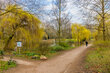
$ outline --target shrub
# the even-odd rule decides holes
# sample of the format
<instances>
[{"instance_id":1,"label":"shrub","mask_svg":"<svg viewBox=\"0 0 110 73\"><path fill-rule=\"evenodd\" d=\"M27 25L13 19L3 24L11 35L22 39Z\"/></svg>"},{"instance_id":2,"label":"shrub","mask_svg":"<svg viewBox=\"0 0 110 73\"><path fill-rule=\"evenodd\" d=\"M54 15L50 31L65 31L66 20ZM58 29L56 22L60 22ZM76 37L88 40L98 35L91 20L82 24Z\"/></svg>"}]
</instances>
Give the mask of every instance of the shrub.
<instances>
[{"instance_id":1,"label":"shrub","mask_svg":"<svg viewBox=\"0 0 110 73\"><path fill-rule=\"evenodd\" d=\"M51 50L50 53L56 53L56 51L55 50ZM52 49L52 48L51 47L51 49Z\"/></svg>"},{"instance_id":2,"label":"shrub","mask_svg":"<svg viewBox=\"0 0 110 73\"><path fill-rule=\"evenodd\" d=\"M49 45L50 47L50 43L49 43L45 41L43 41L43 43L42 41L37 49L37 51L38 51L40 55L44 55L48 54L50 50Z\"/></svg>"},{"instance_id":3,"label":"shrub","mask_svg":"<svg viewBox=\"0 0 110 73\"><path fill-rule=\"evenodd\" d=\"M4 54L4 53L1 49L0 51L0 56L3 56Z\"/></svg>"},{"instance_id":4,"label":"shrub","mask_svg":"<svg viewBox=\"0 0 110 73\"><path fill-rule=\"evenodd\" d=\"M73 43L76 41L73 39L68 39L65 41Z\"/></svg>"},{"instance_id":5,"label":"shrub","mask_svg":"<svg viewBox=\"0 0 110 73\"><path fill-rule=\"evenodd\" d=\"M74 40L70 39L68 39L67 42L71 47L75 42Z\"/></svg>"},{"instance_id":6,"label":"shrub","mask_svg":"<svg viewBox=\"0 0 110 73\"><path fill-rule=\"evenodd\" d=\"M15 51L12 52L13 55L17 55L17 52Z\"/></svg>"},{"instance_id":7,"label":"shrub","mask_svg":"<svg viewBox=\"0 0 110 73\"><path fill-rule=\"evenodd\" d=\"M30 58L35 59L40 58L40 56L39 55L35 55Z\"/></svg>"},{"instance_id":8,"label":"shrub","mask_svg":"<svg viewBox=\"0 0 110 73\"><path fill-rule=\"evenodd\" d=\"M9 65L13 65L12 66L16 65L16 61L12 60L10 60L6 63Z\"/></svg>"},{"instance_id":9,"label":"shrub","mask_svg":"<svg viewBox=\"0 0 110 73\"><path fill-rule=\"evenodd\" d=\"M0 72L4 70L7 70L8 69L16 66L16 61L12 60L7 61L9 62L0 61L1 65L0 63Z\"/></svg>"},{"instance_id":10,"label":"shrub","mask_svg":"<svg viewBox=\"0 0 110 73\"><path fill-rule=\"evenodd\" d=\"M110 41L95 41L94 44L96 47L101 48L110 48Z\"/></svg>"},{"instance_id":11,"label":"shrub","mask_svg":"<svg viewBox=\"0 0 110 73\"><path fill-rule=\"evenodd\" d=\"M36 53L25 53L26 56L32 56L36 55Z\"/></svg>"},{"instance_id":12,"label":"shrub","mask_svg":"<svg viewBox=\"0 0 110 73\"><path fill-rule=\"evenodd\" d=\"M55 45L57 46L53 46L52 49L54 51L63 51L64 49L65 48L59 45Z\"/></svg>"},{"instance_id":13,"label":"shrub","mask_svg":"<svg viewBox=\"0 0 110 73\"><path fill-rule=\"evenodd\" d=\"M59 45L63 47L69 47L69 44L65 42L61 42Z\"/></svg>"}]
</instances>

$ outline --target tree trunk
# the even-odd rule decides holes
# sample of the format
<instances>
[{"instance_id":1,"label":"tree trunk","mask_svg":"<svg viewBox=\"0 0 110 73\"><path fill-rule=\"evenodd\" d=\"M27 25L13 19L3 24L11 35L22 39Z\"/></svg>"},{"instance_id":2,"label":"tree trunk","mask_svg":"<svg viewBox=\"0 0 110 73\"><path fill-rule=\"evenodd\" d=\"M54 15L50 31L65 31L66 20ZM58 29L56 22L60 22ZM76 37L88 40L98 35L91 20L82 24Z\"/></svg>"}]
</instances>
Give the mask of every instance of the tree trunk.
<instances>
[{"instance_id":1,"label":"tree trunk","mask_svg":"<svg viewBox=\"0 0 110 73\"><path fill-rule=\"evenodd\" d=\"M61 42L61 0L59 0L59 24L58 22L59 26L59 33L58 31L59 35L58 33L59 38L58 36L59 40L59 45Z\"/></svg>"},{"instance_id":2,"label":"tree trunk","mask_svg":"<svg viewBox=\"0 0 110 73\"><path fill-rule=\"evenodd\" d=\"M3 48L5 52L7 50L10 42L14 36L14 32L9 38L6 43L4 48Z\"/></svg>"},{"instance_id":3,"label":"tree trunk","mask_svg":"<svg viewBox=\"0 0 110 73\"><path fill-rule=\"evenodd\" d=\"M105 41L106 40L105 29L105 7L104 0L102 0L102 18L103 30L103 40Z\"/></svg>"}]
</instances>

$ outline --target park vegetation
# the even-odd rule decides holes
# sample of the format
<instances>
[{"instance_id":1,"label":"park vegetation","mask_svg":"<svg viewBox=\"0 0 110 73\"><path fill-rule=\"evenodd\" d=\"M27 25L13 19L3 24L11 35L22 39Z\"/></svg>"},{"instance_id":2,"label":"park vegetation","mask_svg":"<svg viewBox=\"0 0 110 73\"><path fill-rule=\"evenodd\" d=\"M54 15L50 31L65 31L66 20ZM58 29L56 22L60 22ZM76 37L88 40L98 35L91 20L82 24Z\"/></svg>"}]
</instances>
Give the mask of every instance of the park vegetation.
<instances>
[{"instance_id":1,"label":"park vegetation","mask_svg":"<svg viewBox=\"0 0 110 73\"><path fill-rule=\"evenodd\" d=\"M18 41L22 41L23 45L22 43L22 47L20 51L20 52L25 50L28 49L34 49L39 46L40 42L42 39L45 32L44 33L44 28L42 23L41 22L36 16L31 14L28 12L23 10L20 6L16 5L7 5L5 9L6 11L10 11L5 13L4 14L4 10L3 13L1 10L0 23L0 51L1 49L0 54L2 57L0 58L3 58L3 55L7 54L5 53L10 53L7 55L11 55L12 56L13 54L17 54L18 50L16 46L16 42ZM12 67L16 66L15 62L14 64L12 60L11 60L7 62L3 62L1 61L2 63L0 63L1 64L0 66L1 66L0 69L2 70L6 69L5 70L11 67ZM11 63L9 66L8 63L11 62ZM4 66L3 68L1 67ZM3 63L3 66L2 64Z\"/></svg>"},{"instance_id":2,"label":"park vegetation","mask_svg":"<svg viewBox=\"0 0 110 73\"><path fill-rule=\"evenodd\" d=\"M89 15L91 19L94 19L90 21L94 22L93 21L93 20L95 21L94 25L91 27L93 28L92 37L94 38L93 47L91 47L95 49L91 51L87 57L86 61L86 65L85 65L87 69L88 72L103 73L110 73L110 58L109 60L110 53L109 55L110 51L110 45L109 47L110 41L110 14L109 16L110 12L109 14L110 9L109 5L110 1L108 0L93 0L89 1L89 0L88 1L82 0L82 3L83 7L89 10L90 13L91 11L91 15ZM86 8L89 6L91 6L90 8ZM89 3L88 4L88 5L85 4Z\"/></svg>"},{"instance_id":3,"label":"park vegetation","mask_svg":"<svg viewBox=\"0 0 110 73\"><path fill-rule=\"evenodd\" d=\"M35 46L37 46L36 42L36 40L38 44L42 38L44 33L43 30L43 26L39 19L37 18L33 15L25 11L24 11L16 5L12 6L14 5L10 5L5 8L8 10L12 9L14 10L6 14L1 16L0 18L3 19L0 22L1 22L0 24L1 32L0 30L1 34L1 41L2 39L4 43L5 41L4 47L3 49L5 50L14 49L16 45L16 41L22 41L24 46L24 50L26 47L30 48L30 47L34 48L33 46L37 47Z\"/></svg>"},{"instance_id":4,"label":"park vegetation","mask_svg":"<svg viewBox=\"0 0 110 73\"><path fill-rule=\"evenodd\" d=\"M75 47L76 46L72 46L74 42L74 40L72 39L68 39L58 36L55 35L56 34L57 34L57 31L56 29L52 29L51 26L49 31L48 32L48 28L44 28L44 24L42 23L38 17L31 13L27 11L26 11L20 6L16 4L8 4L4 7L5 8L1 10L0 15L0 46L0 55L2 59L4 55L9 55L11 60L12 58L12 56L19 57L35 59L40 59L41 56L47 56L47 57L58 52L71 49ZM21 41L22 42L22 46L21 48L17 47L17 41ZM54 36L51 37L51 33L50 34L51 29L52 31L56 31L56 33L54 35L56 36ZM56 39L55 40L48 40L50 36L51 38L52 39ZM59 38L60 37L60 40L58 40ZM70 33L71 35L71 32Z\"/></svg>"},{"instance_id":5,"label":"park vegetation","mask_svg":"<svg viewBox=\"0 0 110 73\"><path fill-rule=\"evenodd\" d=\"M86 29L85 27L80 24L72 24L72 37L75 41L76 39L76 43L77 41L80 46L82 42L83 43L85 41L89 41L91 37L91 33L90 30Z\"/></svg>"},{"instance_id":6,"label":"park vegetation","mask_svg":"<svg viewBox=\"0 0 110 73\"><path fill-rule=\"evenodd\" d=\"M36 2L29 0L23 0L24 2L23 4L18 1L20 0L10 0L8 5L8 2L4 5L0 3L0 58L3 58L3 56L8 55L10 56L10 60L6 62L0 60L0 70L2 71L16 66L16 61L12 61L12 56L15 57L19 57L38 60L41 59L46 59L54 56L59 53L63 51L69 50L82 45L87 41L93 40L93 48L94 48L87 57L86 61L86 65L87 70L95 72L104 73L110 73L110 58L109 60L110 52L110 45L109 47L110 41L110 12L109 14L110 8L110 1L108 0L76 0L77 4L83 8L84 12L82 12L87 14L87 19L90 19L88 23L84 25L82 24L76 23L72 23L71 20L72 19L71 14L67 11L68 9L68 5L67 0L53 0L52 2L53 6L51 10L46 12L41 9L46 5L39 2L42 2L38 0L35 0ZM46 15L51 17L49 21L46 17L46 22L43 18L43 15ZM22 43L22 47L17 47L17 42L19 41L23 42ZM87 25L91 25L90 28L87 28Z\"/></svg>"}]
</instances>

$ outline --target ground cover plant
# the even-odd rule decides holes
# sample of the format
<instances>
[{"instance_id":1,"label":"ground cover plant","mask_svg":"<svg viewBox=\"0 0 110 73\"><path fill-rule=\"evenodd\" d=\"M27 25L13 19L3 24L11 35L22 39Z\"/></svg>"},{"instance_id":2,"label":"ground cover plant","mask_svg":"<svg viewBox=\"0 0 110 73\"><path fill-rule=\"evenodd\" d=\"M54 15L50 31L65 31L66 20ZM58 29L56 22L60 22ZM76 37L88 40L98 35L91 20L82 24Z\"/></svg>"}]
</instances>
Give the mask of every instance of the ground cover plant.
<instances>
[{"instance_id":1,"label":"ground cover plant","mask_svg":"<svg viewBox=\"0 0 110 73\"><path fill-rule=\"evenodd\" d=\"M95 42L94 46L95 44L95 49L92 51L90 53L87 57L86 62L86 66L84 66L88 69L87 70L98 73L110 73L110 57L109 59L110 55L110 48L109 44L110 42L108 41L99 41ZM103 43L100 43L101 42Z\"/></svg>"}]
</instances>

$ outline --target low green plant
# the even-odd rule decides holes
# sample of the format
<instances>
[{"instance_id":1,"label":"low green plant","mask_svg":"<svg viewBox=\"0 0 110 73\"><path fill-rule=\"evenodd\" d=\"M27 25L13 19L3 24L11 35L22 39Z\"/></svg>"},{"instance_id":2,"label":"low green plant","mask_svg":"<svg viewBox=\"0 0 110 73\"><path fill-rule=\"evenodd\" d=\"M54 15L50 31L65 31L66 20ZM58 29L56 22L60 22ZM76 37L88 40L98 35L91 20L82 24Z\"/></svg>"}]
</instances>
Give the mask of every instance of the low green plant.
<instances>
[{"instance_id":1,"label":"low green plant","mask_svg":"<svg viewBox=\"0 0 110 73\"><path fill-rule=\"evenodd\" d=\"M35 55L30 58L32 59L40 59L40 55Z\"/></svg>"},{"instance_id":2,"label":"low green plant","mask_svg":"<svg viewBox=\"0 0 110 73\"><path fill-rule=\"evenodd\" d=\"M66 42L71 46L73 46L71 45L75 43L75 40L71 39L67 39Z\"/></svg>"},{"instance_id":3,"label":"low green plant","mask_svg":"<svg viewBox=\"0 0 110 73\"><path fill-rule=\"evenodd\" d=\"M15 66L16 65L16 61L14 60L10 60L6 63L8 63L8 65Z\"/></svg>"},{"instance_id":4,"label":"low green plant","mask_svg":"<svg viewBox=\"0 0 110 73\"><path fill-rule=\"evenodd\" d=\"M32 53L28 52L30 53L25 53L26 56L32 56L36 55L36 53Z\"/></svg>"},{"instance_id":5,"label":"low green plant","mask_svg":"<svg viewBox=\"0 0 110 73\"><path fill-rule=\"evenodd\" d=\"M63 47L69 47L69 44L65 42L61 42L59 45Z\"/></svg>"},{"instance_id":6,"label":"low green plant","mask_svg":"<svg viewBox=\"0 0 110 73\"><path fill-rule=\"evenodd\" d=\"M50 53L56 53L56 51L55 50L51 50Z\"/></svg>"},{"instance_id":7,"label":"low green plant","mask_svg":"<svg viewBox=\"0 0 110 73\"><path fill-rule=\"evenodd\" d=\"M110 55L110 49L106 50L100 51L94 51L89 54L86 61L86 67L87 65L89 69L93 68L91 69L95 71L98 73L98 72L105 73L110 73L110 57L109 59Z\"/></svg>"},{"instance_id":8,"label":"low green plant","mask_svg":"<svg viewBox=\"0 0 110 73\"><path fill-rule=\"evenodd\" d=\"M64 49L65 48L59 45L54 46L52 47L52 51L56 52L55 51L57 52L58 51L63 51Z\"/></svg>"},{"instance_id":9,"label":"low green plant","mask_svg":"<svg viewBox=\"0 0 110 73\"><path fill-rule=\"evenodd\" d=\"M13 55L17 55L17 52L15 51L12 52Z\"/></svg>"},{"instance_id":10,"label":"low green plant","mask_svg":"<svg viewBox=\"0 0 110 73\"><path fill-rule=\"evenodd\" d=\"M110 41L94 41L94 46L98 48L110 48Z\"/></svg>"},{"instance_id":11,"label":"low green plant","mask_svg":"<svg viewBox=\"0 0 110 73\"><path fill-rule=\"evenodd\" d=\"M41 55L45 55L49 53L51 49L50 49L49 45L50 47L50 43L45 41L42 41L37 49L37 52Z\"/></svg>"},{"instance_id":12,"label":"low green plant","mask_svg":"<svg viewBox=\"0 0 110 73\"><path fill-rule=\"evenodd\" d=\"M16 61L12 60L10 60L6 62L2 61L0 61L0 71L6 70L10 68L16 67Z\"/></svg>"},{"instance_id":13,"label":"low green plant","mask_svg":"<svg viewBox=\"0 0 110 73\"><path fill-rule=\"evenodd\" d=\"M93 69L91 70L97 73L110 73L110 57L109 59L110 55L110 41L95 41L94 44L95 46L93 47L97 48L93 51L91 52L90 53L87 57L86 62L86 67L87 65L89 70Z\"/></svg>"},{"instance_id":14,"label":"low green plant","mask_svg":"<svg viewBox=\"0 0 110 73\"><path fill-rule=\"evenodd\" d=\"M4 53L1 49L0 51L0 56L3 56L4 54Z\"/></svg>"}]
</instances>

